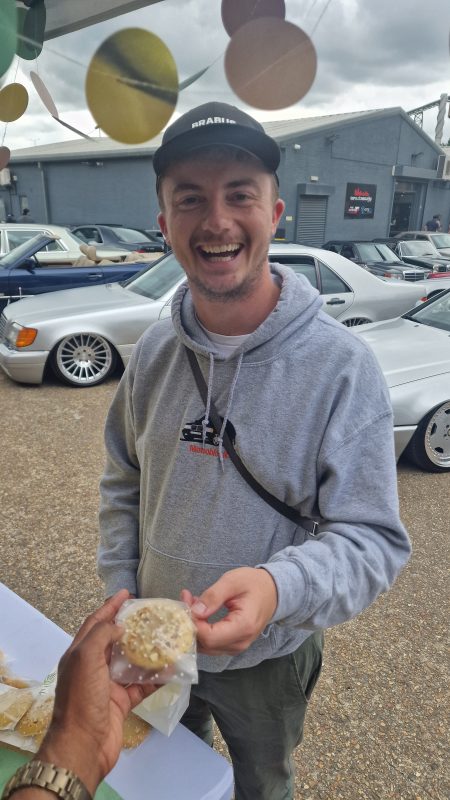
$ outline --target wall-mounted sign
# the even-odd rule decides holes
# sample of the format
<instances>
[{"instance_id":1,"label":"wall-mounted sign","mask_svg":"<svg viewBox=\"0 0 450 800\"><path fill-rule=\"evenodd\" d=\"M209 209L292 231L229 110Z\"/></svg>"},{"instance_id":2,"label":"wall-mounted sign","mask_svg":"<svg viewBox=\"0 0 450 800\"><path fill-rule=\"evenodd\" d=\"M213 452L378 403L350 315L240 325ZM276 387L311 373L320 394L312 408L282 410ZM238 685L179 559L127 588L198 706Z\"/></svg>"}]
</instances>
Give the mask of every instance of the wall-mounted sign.
<instances>
[{"instance_id":1,"label":"wall-mounted sign","mask_svg":"<svg viewBox=\"0 0 450 800\"><path fill-rule=\"evenodd\" d=\"M374 213L376 194L376 185L363 184L357 183L348 183L346 193L344 216L346 218L362 219L363 218L370 219L374 217Z\"/></svg>"}]
</instances>

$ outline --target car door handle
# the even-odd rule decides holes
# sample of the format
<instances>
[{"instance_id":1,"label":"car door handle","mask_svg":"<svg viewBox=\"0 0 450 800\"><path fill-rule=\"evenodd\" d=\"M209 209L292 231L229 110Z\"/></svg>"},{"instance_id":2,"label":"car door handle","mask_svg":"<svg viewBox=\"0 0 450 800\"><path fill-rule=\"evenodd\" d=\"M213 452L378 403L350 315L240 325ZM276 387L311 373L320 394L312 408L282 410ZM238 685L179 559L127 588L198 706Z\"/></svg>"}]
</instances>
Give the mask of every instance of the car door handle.
<instances>
[{"instance_id":1,"label":"car door handle","mask_svg":"<svg viewBox=\"0 0 450 800\"><path fill-rule=\"evenodd\" d=\"M102 272L92 272L88 274L88 279L92 280L103 277L102 276Z\"/></svg>"},{"instance_id":2,"label":"car door handle","mask_svg":"<svg viewBox=\"0 0 450 800\"><path fill-rule=\"evenodd\" d=\"M327 305L333 305L344 304L345 302L345 300L337 298L332 298L331 300L327 301L326 302Z\"/></svg>"}]
</instances>

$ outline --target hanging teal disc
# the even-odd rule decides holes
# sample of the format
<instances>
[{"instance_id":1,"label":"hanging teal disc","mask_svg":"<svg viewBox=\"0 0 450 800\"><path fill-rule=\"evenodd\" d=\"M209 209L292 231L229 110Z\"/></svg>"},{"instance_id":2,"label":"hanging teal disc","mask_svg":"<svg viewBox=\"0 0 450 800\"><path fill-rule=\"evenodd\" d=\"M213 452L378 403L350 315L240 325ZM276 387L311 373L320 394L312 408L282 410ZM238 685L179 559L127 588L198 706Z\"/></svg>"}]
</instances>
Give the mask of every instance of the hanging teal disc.
<instances>
[{"instance_id":1,"label":"hanging teal disc","mask_svg":"<svg viewBox=\"0 0 450 800\"><path fill-rule=\"evenodd\" d=\"M15 55L17 39L17 17L16 4L15 0L1 0L0 5L0 76L2 76L8 69Z\"/></svg>"}]
</instances>

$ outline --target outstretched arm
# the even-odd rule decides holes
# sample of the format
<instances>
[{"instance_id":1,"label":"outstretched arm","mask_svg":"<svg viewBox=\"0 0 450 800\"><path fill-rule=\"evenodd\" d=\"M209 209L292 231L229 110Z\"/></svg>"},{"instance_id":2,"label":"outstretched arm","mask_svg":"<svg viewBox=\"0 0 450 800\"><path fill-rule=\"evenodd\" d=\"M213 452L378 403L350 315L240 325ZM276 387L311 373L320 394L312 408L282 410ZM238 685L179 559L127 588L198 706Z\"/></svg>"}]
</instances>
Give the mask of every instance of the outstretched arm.
<instances>
[{"instance_id":1,"label":"outstretched arm","mask_svg":"<svg viewBox=\"0 0 450 800\"><path fill-rule=\"evenodd\" d=\"M122 603L130 597L126 590L122 590L108 600L101 608L86 619L69 648L63 656L59 664L53 717L48 731L35 757L41 761L70 770L81 780L89 792L93 796L98 785L114 766L120 754L123 738L123 723L130 710L153 691L155 687L136 685L122 687L109 679L109 662L113 643L120 637L122 630L112 622ZM16 790L13 794L14 800L36 800L55 797L54 793L35 787Z\"/></svg>"}]
</instances>

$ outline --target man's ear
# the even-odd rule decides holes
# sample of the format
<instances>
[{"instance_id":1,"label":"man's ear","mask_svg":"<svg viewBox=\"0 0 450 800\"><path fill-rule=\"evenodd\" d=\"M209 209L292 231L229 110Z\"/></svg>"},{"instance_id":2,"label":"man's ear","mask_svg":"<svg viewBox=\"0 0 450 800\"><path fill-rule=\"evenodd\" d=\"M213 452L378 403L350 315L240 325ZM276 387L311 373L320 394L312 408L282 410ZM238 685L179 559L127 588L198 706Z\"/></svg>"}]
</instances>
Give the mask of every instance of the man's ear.
<instances>
[{"instance_id":1,"label":"man's ear","mask_svg":"<svg viewBox=\"0 0 450 800\"><path fill-rule=\"evenodd\" d=\"M272 219L272 236L274 235L278 227L279 222L283 213L285 209L285 205L284 201L280 198L278 198L274 205Z\"/></svg>"},{"instance_id":2,"label":"man's ear","mask_svg":"<svg viewBox=\"0 0 450 800\"><path fill-rule=\"evenodd\" d=\"M160 228L169 247L171 247L165 216L163 212L159 212L157 219Z\"/></svg>"}]
</instances>

